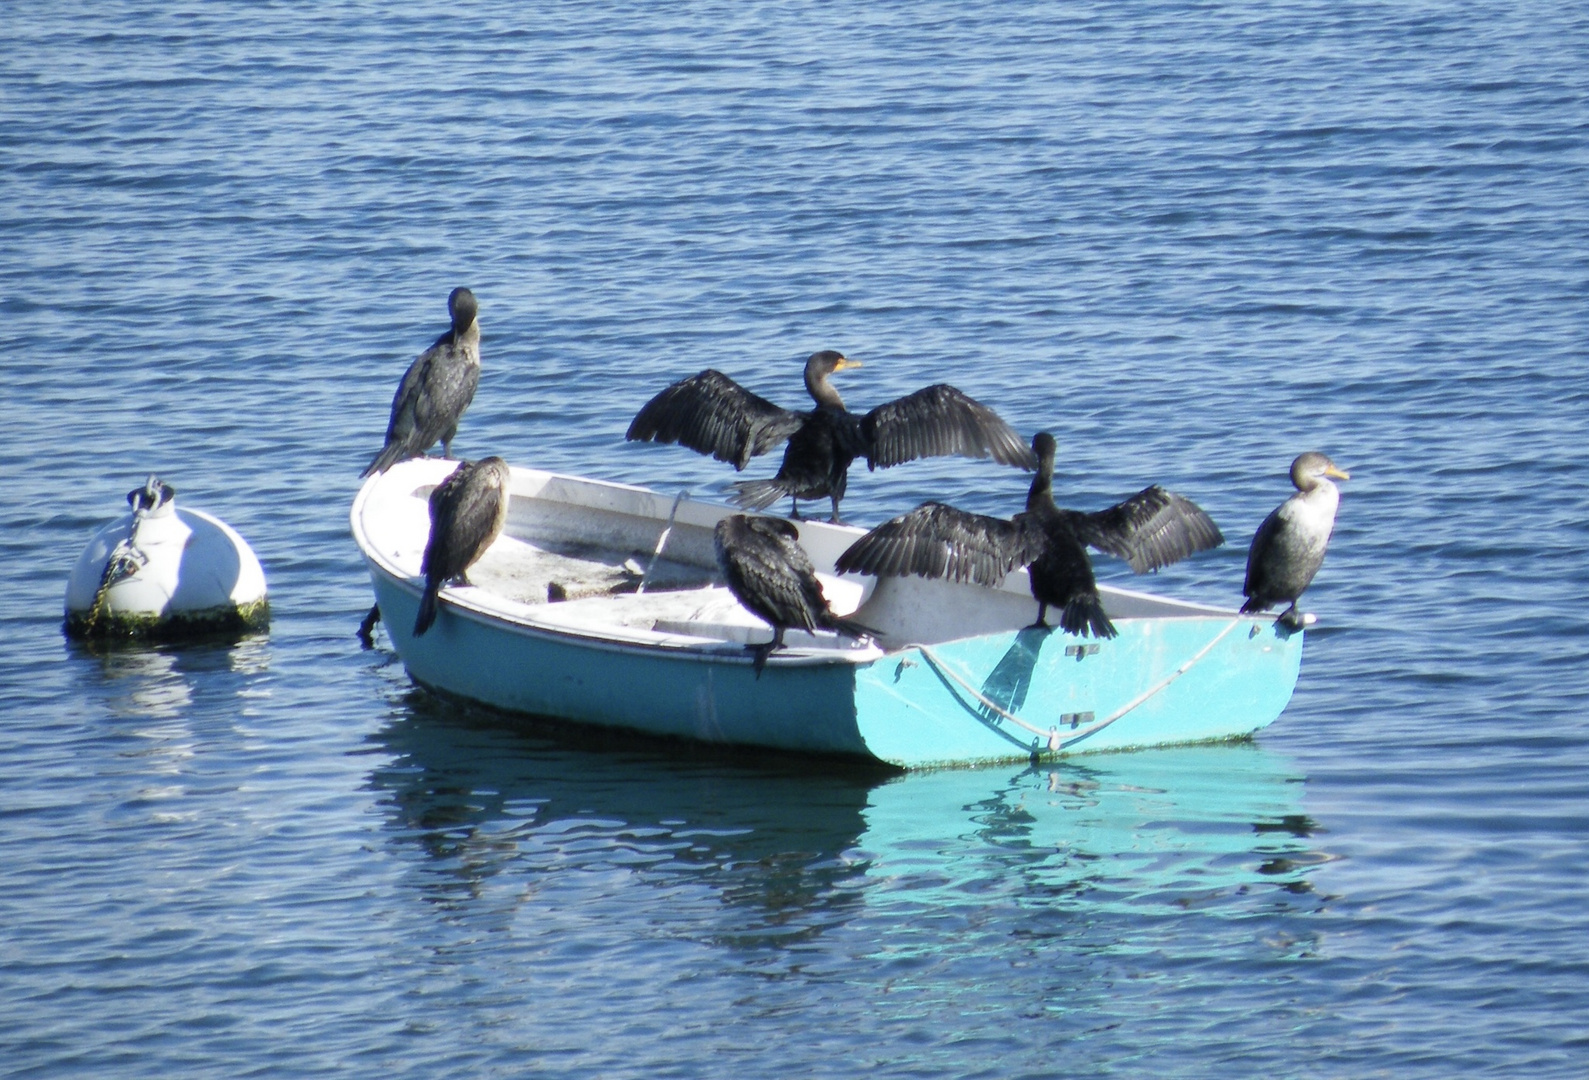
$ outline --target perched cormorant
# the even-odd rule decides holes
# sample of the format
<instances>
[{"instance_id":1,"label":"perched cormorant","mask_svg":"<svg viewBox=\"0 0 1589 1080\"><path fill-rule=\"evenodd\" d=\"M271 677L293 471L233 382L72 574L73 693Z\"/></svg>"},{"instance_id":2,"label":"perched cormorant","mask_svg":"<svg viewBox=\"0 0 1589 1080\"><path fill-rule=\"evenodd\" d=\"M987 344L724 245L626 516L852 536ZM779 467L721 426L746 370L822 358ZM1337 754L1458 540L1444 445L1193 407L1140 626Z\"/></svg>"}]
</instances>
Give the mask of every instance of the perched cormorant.
<instances>
[{"instance_id":1,"label":"perched cormorant","mask_svg":"<svg viewBox=\"0 0 1589 1080\"><path fill-rule=\"evenodd\" d=\"M1297 491L1267 516L1257 530L1250 549L1243 592L1249 598L1240 610L1245 613L1263 612L1282 600L1291 604L1277 619L1293 629L1302 625L1302 617L1297 611L1297 602L1322 565L1339 503L1339 489L1330 479L1349 479L1349 474L1339 468L1323 453L1307 452L1294 459L1289 475Z\"/></svg>"},{"instance_id":2,"label":"perched cormorant","mask_svg":"<svg viewBox=\"0 0 1589 1080\"><path fill-rule=\"evenodd\" d=\"M426 582L414 628L415 637L424 635L436 617L438 592L444 584L469 584L466 571L484 554L503 529L508 509L509 466L501 457L491 456L474 463L462 462L429 496L430 531L421 567Z\"/></svg>"},{"instance_id":3,"label":"perched cormorant","mask_svg":"<svg viewBox=\"0 0 1589 1080\"><path fill-rule=\"evenodd\" d=\"M447 301L453 326L415 359L406 372L393 399L384 447L361 474L361 478L384 471L397 462L425 454L438 440L442 442L444 457L450 457L450 446L460 420L476 392L480 374L478 304L469 288L454 288Z\"/></svg>"},{"instance_id":4,"label":"perched cormorant","mask_svg":"<svg viewBox=\"0 0 1589 1080\"><path fill-rule=\"evenodd\" d=\"M714 529L714 551L728 589L746 608L770 624L775 634L769 643L749 646L754 654L754 668L758 677L769 654L782 646L785 629L828 630L858 638L875 632L853 620L833 615L809 558L799 543L797 527L785 519L737 514L722 518Z\"/></svg>"},{"instance_id":5,"label":"perched cormorant","mask_svg":"<svg viewBox=\"0 0 1589 1080\"><path fill-rule=\"evenodd\" d=\"M930 386L860 415L850 413L828 379L832 373L862 365L830 349L812 354L805 363L804 382L817 408L805 413L786 410L750 392L712 368L663 389L640 410L628 429L626 439L678 443L744 470L750 459L788 441L781 466L774 479L736 482L735 504L759 511L785 496L792 498L791 516L798 517L798 501L829 497L837 522L851 461L864 455L870 468L885 468L923 457L940 456L990 457L1000 463L1032 470L1036 462L1020 437L992 410L945 383Z\"/></svg>"},{"instance_id":6,"label":"perched cormorant","mask_svg":"<svg viewBox=\"0 0 1589 1080\"><path fill-rule=\"evenodd\" d=\"M1106 510L1090 513L1058 508L1051 493L1056 440L1043 431L1032 439L1039 467L1028 494L1025 511L1007 520L975 514L932 501L867 533L837 558L836 570L877 575L915 575L996 586L1015 567L1029 565L1030 589L1040 608L1033 627L1045 627L1048 606L1061 608L1060 627L1072 634L1113 638L1117 631L1101 607L1087 546L1124 559L1137 574L1157 569L1224 542L1216 524L1194 503L1155 485Z\"/></svg>"}]
</instances>

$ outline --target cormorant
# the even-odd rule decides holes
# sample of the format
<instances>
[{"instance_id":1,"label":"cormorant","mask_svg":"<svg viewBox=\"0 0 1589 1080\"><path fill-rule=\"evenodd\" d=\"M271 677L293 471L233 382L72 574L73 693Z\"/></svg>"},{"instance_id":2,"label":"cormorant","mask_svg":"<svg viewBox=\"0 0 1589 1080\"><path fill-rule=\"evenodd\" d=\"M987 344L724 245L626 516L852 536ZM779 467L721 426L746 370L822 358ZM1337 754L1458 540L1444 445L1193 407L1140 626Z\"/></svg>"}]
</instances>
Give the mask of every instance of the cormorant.
<instances>
[{"instance_id":1,"label":"cormorant","mask_svg":"<svg viewBox=\"0 0 1589 1080\"><path fill-rule=\"evenodd\" d=\"M717 370L708 369L663 389L640 410L628 429L626 439L678 443L743 470L751 458L789 441L775 479L736 482L735 505L759 511L785 496L792 498L791 516L798 517L798 501L829 497L837 522L851 461L864 455L871 470L930 456L992 457L998 463L1031 469L1037 464L1022 439L995 412L951 386L939 383L873 409L864 415L850 413L828 379L835 372L862 365L828 349L811 355L805 363L804 382L817 408L803 413L784 409L748 391Z\"/></svg>"},{"instance_id":2,"label":"cormorant","mask_svg":"<svg viewBox=\"0 0 1589 1080\"><path fill-rule=\"evenodd\" d=\"M770 624L775 634L769 643L750 646L758 679L769 653L783 646L784 631L790 627L810 631L822 629L857 638L875 633L853 620L833 615L809 558L799 543L797 526L781 518L734 514L720 520L714 530L714 552L728 589L746 608Z\"/></svg>"},{"instance_id":3,"label":"cormorant","mask_svg":"<svg viewBox=\"0 0 1589 1080\"><path fill-rule=\"evenodd\" d=\"M384 447L361 475L361 479L383 471L397 462L425 454L438 440L442 442L444 457L450 457L450 446L460 420L476 392L480 374L478 304L469 288L454 288L447 301L453 326L415 359L406 372L393 399Z\"/></svg>"},{"instance_id":4,"label":"cormorant","mask_svg":"<svg viewBox=\"0 0 1589 1080\"><path fill-rule=\"evenodd\" d=\"M1249 598L1240 610L1244 613L1263 612L1282 600L1291 604L1277 619L1293 629L1302 626L1302 617L1297 611L1297 602L1322 565L1339 503L1339 489L1330 479L1349 479L1349 474L1339 468L1323 453L1307 452L1294 459L1289 475L1297 491L1267 516L1257 530L1250 549L1243 592Z\"/></svg>"},{"instance_id":5,"label":"cormorant","mask_svg":"<svg viewBox=\"0 0 1589 1080\"><path fill-rule=\"evenodd\" d=\"M466 571L484 554L503 529L508 509L510 470L503 458L491 456L474 463L464 462L429 494L430 531L421 567L426 582L414 628L414 636L422 636L436 619L438 590L445 584L469 584Z\"/></svg>"},{"instance_id":6,"label":"cormorant","mask_svg":"<svg viewBox=\"0 0 1589 1080\"><path fill-rule=\"evenodd\" d=\"M1109 509L1091 513L1058 508L1051 493L1056 440L1045 431L1032 439L1039 466L1027 496L1026 510L1006 520L976 514L931 501L872 530L849 547L836 561L836 570L877 575L916 575L996 586L1014 568L1029 564L1030 589L1040 608L1033 627L1045 627L1048 606L1061 608L1060 626L1069 633L1110 639L1118 633L1101 607L1087 546L1124 559L1137 574L1157 569L1224 542L1216 524L1193 503L1154 484Z\"/></svg>"}]
</instances>

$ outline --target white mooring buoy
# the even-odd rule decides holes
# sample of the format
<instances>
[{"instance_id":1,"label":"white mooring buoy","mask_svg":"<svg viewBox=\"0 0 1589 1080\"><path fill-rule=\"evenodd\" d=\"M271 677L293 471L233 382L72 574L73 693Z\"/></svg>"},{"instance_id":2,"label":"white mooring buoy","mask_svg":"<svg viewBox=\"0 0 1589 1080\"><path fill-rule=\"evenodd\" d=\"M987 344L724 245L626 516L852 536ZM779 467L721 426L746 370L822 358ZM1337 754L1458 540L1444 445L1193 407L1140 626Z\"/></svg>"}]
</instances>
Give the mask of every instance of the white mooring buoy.
<instances>
[{"instance_id":1,"label":"white mooring buoy","mask_svg":"<svg viewBox=\"0 0 1589 1080\"><path fill-rule=\"evenodd\" d=\"M204 512L175 507L175 490L152 475L144 486L129 493L130 513L99 530L77 561L67 585L65 627L68 636L88 638L144 638L167 640L264 629L269 619L265 577L258 560L244 539L224 522Z\"/></svg>"}]
</instances>

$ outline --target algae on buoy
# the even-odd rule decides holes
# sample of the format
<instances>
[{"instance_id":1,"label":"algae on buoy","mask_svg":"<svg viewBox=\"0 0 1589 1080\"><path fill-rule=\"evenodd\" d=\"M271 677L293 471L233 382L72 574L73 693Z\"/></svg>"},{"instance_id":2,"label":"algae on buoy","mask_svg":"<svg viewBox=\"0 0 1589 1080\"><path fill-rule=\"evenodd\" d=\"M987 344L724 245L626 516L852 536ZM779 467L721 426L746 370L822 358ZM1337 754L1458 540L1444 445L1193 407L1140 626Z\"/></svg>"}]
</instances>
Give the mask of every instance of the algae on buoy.
<instances>
[{"instance_id":1,"label":"algae on buoy","mask_svg":"<svg viewBox=\"0 0 1589 1080\"><path fill-rule=\"evenodd\" d=\"M79 558L67 585L64 630L71 637L167 640L260 630L268 625L269 609L263 570L248 544L228 525L205 512L175 507L175 490L152 475L144 486L129 493L130 513L98 531Z\"/></svg>"}]
</instances>

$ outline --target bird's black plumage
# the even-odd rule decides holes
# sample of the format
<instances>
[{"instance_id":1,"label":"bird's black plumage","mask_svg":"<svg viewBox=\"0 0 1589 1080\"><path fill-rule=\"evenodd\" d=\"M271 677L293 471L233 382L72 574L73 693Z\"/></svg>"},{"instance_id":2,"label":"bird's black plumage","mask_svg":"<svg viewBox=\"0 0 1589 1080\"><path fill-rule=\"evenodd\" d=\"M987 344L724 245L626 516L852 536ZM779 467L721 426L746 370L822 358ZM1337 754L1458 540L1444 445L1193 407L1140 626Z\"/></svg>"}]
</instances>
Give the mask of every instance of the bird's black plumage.
<instances>
[{"instance_id":1,"label":"bird's black plumage","mask_svg":"<svg viewBox=\"0 0 1589 1080\"><path fill-rule=\"evenodd\" d=\"M1256 531L1249 553L1243 593L1248 598L1241 610L1245 613L1264 611L1283 601L1290 605L1278 618L1292 628L1301 624L1296 602L1321 567L1332 532L1340 494L1332 479L1350 479L1325 454L1309 451L1295 458L1289 475L1297 491L1267 516Z\"/></svg>"},{"instance_id":2,"label":"bird's black plumage","mask_svg":"<svg viewBox=\"0 0 1589 1080\"><path fill-rule=\"evenodd\" d=\"M849 465L862 456L871 468L886 468L923 457L954 455L992 460L1030 470L1036 463L1025 443L994 411L947 384L933 385L859 415L849 412L828 379L834 372L861 365L830 349L813 354L805 363L805 385L817 408L805 413L786 410L747 390L712 368L667 387L644 405L628 428L627 439L676 443L744 469L752 457L765 453L788 440L781 467L774 479L736 482L735 504L759 511L784 497L791 498L797 514L799 500L830 498L835 521L846 488Z\"/></svg>"},{"instance_id":3,"label":"bird's black plumage","mask_svg":"<svg viewBox=\"0 0 1589 1080\"><path fill-rule=\"evenodd\" d=\"M1102 608L1087 547L1124 558L1136 573L1157 569L1224 542L1216 524L1191 501L1155 485L1106 510L1087 513L1056 507L1052 494L1055 441L1046 431L1032 440L1039 467L1028 494L1026 510L1007 520L970 513L942 503L929 502L872 530L848 548L836 561L837 571L896 576L915 575L996 586L1014 567L1028 566L1031 592L1040 605L1035 626L1045 625L1048 606L1061 608L1061 627L1072 634L1114 637L1117 632Z\"/></svg>"},{"instance_id":4,"label":"bird's black plumage","mask_svg":"<svg viewBox=\"0 0 1589 1080\"><path fill-rule=\"evenodd\" d=\"M509 502L510 469L503 458L492 456L473 463L463 461L429 496L430 529L421 569L426 582L414 628L414 636L422 636L435 621L439 589L449 583L468 584L466 571L479 560L503 530Z\"/></svg>"},{"instance_id":5,"label":"bird's black plumage","mask_svg":"<svg viewBox=\"0 0 1589 1080\"><path fill-rule=\"evenodd\" d=\"M406 372L393 399L384 446L361 475L361 479L383 471L399 461L423 455L438 441L443 443L443 455L450 458L450 446L462 416L476 393L480 372L478 306L474 296L468 288L456 288L448 298L452 327L415 359Z\"/></svg>"},{"instance_id":6,"label":"bird's black plumage","mask_svg":"<svg viewBox=\"0 0 1589 1080\"><path fill-rule=\"evenodd\" d=\"M857 638L874 633L867 627L832 613L809 558L800 544L797 526L784 519L736 514L720 519L714 531L714 551L728 589L746 608L771 625L774 635L768 644L752 646L758 676L769 653L782 646L785 629L827 630Z\"/></svg>"}]
</instances>

